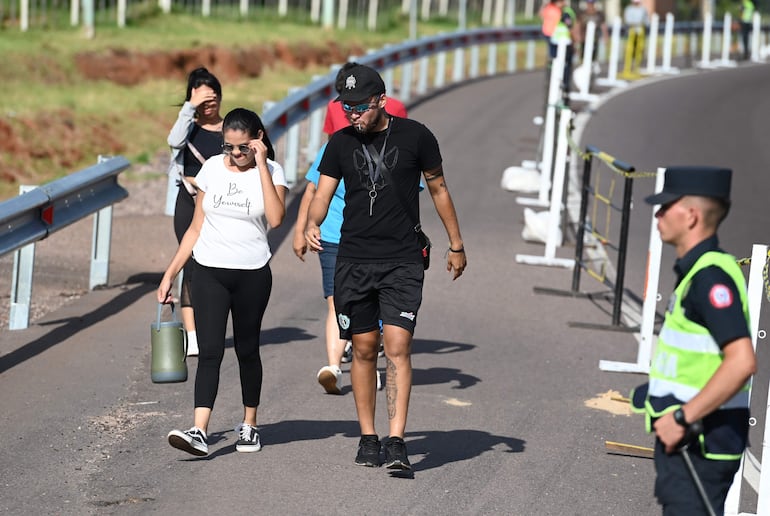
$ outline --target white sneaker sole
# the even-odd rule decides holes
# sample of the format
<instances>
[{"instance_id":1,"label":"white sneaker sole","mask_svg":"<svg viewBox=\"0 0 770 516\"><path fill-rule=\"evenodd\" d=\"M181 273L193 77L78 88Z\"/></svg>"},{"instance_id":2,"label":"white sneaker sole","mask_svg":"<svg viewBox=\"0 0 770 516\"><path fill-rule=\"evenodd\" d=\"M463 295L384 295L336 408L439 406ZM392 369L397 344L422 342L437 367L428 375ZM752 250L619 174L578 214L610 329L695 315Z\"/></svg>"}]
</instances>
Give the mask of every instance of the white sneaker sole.
<instances>
[{"instance_id":1,"label":"white sneaker sole","mask_svg":"<svg viewBox=\"0 0 770 516\"><path fill-rule=\"evenodd\" d=\"M190 437L179 431L173 430L168 434L167 438L170 445L175 448L186 452L196 456L204 456L208 455L208 445L202 445L196 441L190 439Z\"/></svg>"},{"instance_id":2,"label":"white sneaker sole","mask_svg":"<svg viewBox=\"0 0 770 516\"><path fill-rule=\"evenodd\" d=\"M318 375L318 381L328 394L334 394L338 395L342 393L337 384L337 377L332 371L328 370L322 370Z\"/></svg>"},{"instance_id":3,"label":"white sneaker sole","mask_svg":"<svg viewBox=\"0 0 770 516\"><path fill-rule=\"evenodd\" d=\"M236 450L237 452L246 453L257 452L261 450L261 443L257 443L256 445L252 444L244 445L240 445L236 444Z\"/></svg>"}]
</instances>

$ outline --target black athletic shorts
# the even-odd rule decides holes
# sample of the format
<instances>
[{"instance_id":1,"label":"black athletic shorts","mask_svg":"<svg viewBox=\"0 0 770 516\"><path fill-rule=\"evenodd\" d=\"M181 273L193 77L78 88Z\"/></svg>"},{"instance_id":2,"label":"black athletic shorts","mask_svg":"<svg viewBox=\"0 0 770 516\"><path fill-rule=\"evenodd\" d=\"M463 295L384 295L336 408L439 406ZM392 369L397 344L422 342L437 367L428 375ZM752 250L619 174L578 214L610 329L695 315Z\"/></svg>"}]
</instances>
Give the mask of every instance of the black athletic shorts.
<instances>
[{"instance_id":1,"label":"black athletic shorts","mask_svg":"<svg viewBox=\"0 0 770 516\"><path fill-rule=\"evenodd\" d=\"M366 333L378 329L380 318L384 325L395 325L406 329L413 334L416 323L417 313L421 304L424 272L422 263L350 263L338 261L336 265L334 291L335 308L341 339L350 339L352 334Z\"/></svg>"}]
</instances>

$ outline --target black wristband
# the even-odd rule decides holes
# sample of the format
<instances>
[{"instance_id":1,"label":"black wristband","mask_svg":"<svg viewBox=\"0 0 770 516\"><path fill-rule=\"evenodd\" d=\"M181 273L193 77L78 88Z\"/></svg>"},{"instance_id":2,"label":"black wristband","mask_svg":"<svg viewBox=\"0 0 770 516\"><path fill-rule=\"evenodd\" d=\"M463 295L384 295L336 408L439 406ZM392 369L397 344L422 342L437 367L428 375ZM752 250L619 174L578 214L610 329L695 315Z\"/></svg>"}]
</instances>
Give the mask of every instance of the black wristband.
<instances>
[{"instance_id":1,"label":"black wristband","mask_svg":"<svg viewBox=\"0 0 770 516\"><path fill-rule=\"evenodd\" d=\"M447 249L451 252L455 253L459 253L464 252L464 246L459 249L456 250L451 248L451 246Z\"/></svg>"},{"instance_id":2,"label":"black wristband","mask_svg":"<svg viewBox=\"0 0 770 516\"><path fill-rule=\"evenodd\" d=\"M689 430L690 424L686 420L685 415L681 407L674 411L673 416L676 423L685 428Z\"/></svg>"}]
</instances>

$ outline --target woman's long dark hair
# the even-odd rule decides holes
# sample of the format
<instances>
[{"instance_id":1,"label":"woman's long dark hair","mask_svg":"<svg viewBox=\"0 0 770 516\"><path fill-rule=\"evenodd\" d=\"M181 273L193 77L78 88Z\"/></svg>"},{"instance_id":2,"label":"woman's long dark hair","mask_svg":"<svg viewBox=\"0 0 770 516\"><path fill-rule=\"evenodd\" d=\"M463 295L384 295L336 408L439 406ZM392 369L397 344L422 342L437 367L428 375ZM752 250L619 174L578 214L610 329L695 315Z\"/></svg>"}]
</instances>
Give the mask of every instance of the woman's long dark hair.
<instances>
[{"instance_id":1,"label":"woman's long dark hair","mask_svg":"<svg viewBox=\"0 0 770 516\"><path fill-rule=\"evenodd\" d=\"M264 133L262 139L267 148L267 155L269 159L275 160L275 152L262 121L256 113L250 110L243 108L235 108L225 115L222 129L223 133L229 130L233 130L246 132L252 138L256 138L260 130Z\"/></svg>"},{"instance_id":2,"label":"woman's long dark hair","mask_svg":"<svg viewBox=\"0 0 770 516\"><path fill-rule=\"evenodd\" d=\"M220 82L215 76L204 67L200 67L190 72L188 79L185 100L190 101L193 89L205 85L209 87L214 91L221 101L222 97L222 91Z\"/></svg>"}]
</instances>

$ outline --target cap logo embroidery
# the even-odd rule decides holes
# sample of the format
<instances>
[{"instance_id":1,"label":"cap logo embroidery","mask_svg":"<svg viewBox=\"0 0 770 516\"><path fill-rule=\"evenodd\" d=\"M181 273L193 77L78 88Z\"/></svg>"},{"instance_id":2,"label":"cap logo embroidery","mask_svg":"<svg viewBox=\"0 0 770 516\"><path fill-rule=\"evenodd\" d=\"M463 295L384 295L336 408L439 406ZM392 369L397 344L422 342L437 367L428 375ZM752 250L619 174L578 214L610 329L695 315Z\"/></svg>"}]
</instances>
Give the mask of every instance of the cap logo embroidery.
<instances>
[{"instance_id":1,"label":"cap logo embroidery","mask_svg":"<svg viewBox=\"0 0 770 516\"><path fill-rule=\"evenodd\" d=\"M345 84L345 88L348 89L355 89L356 85L356 80L355 76L351 75L349 75L346 79Z\"/></svg>"}]
</instances>

